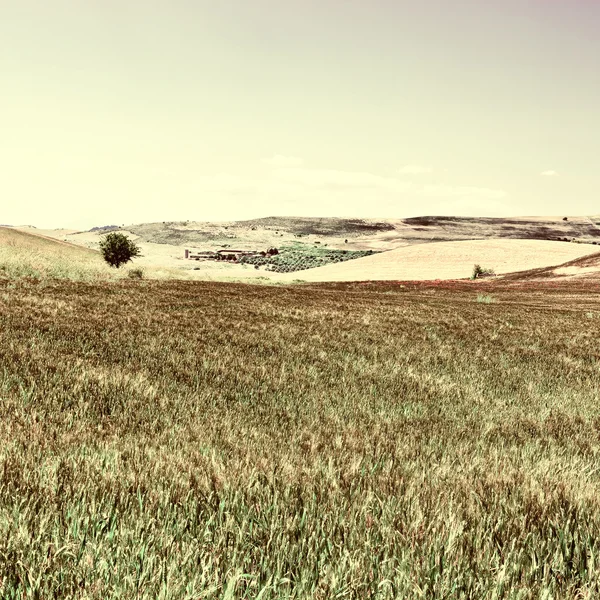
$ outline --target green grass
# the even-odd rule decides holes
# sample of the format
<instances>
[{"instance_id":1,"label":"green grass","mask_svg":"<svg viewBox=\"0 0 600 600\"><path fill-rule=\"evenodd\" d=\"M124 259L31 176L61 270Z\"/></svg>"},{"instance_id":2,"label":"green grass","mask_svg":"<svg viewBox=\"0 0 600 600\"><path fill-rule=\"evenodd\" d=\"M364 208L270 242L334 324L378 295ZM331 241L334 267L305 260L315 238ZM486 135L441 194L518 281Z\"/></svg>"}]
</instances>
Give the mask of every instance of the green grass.
<instances>
[{"instance_id":1,"label":"green grass","mask_svg":"<svg viewBox=\"0 0 600 600\"><path fill-rule=\"evenodd\" d=\"M492 295L488 294L480 294L482 293L478 294L476 299L478 303L482 303L487 304L493 303L496 301L494 297Z\"/></svg>"},{"instance_id":2,"label":"green grass","mask_svg":"<svg viewBox=\"0 0 600 600\"><path fill-rule=\"evenodd\" d=\"M210 598L522 598L597 598L600 592L600 358L596 330L587 315L600 311L598 291L585 288L502 287L494 283L474 288L499 299L493 310L473 300L473 285L340 285L273 287L209 283L137 281L125 280L113 283L0 281L0 598L187 599Z\"/></svg>"}]
</instances>

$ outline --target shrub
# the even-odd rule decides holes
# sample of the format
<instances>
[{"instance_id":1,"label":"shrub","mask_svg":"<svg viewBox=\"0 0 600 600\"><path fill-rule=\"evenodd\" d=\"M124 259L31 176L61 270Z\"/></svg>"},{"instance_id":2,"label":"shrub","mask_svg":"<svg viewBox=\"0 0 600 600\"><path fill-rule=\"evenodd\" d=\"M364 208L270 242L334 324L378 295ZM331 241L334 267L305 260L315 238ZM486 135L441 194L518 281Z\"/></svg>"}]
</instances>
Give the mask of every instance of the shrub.
<instances>
[{"instance_id":1,"label":"shrub","mask_svg":"<svg viewBox=\"0 0 600 600\"><path fill-rule=\"evenodd\" d=\"M134 268L129 270L128 273L128 277L132 279L142 279L144 274L144 273L143 269L138 267L139 268Z\"/></svg>"},{"instance_id":2,"label":"shrub","mask_svg":"<svg viewBox=\"0 0 600 600\"><path fill-rule=\"evenodd\" d=\"M140 256L140 248L124 234L120 233L110 232L99 242L100 251L105 261L110 265L117 268L130 261L135 257Z\"/></svg>"},{"instance_id":3,"label":"shrub","mask_svg":"<svg viewBox=\"0 0 600 600\"><path fill-rule=\"evenodd\" d=\"M474 280L480 277L495 275L494 269L481 267L479 264L475 264L472 272L471 279Z\"/></svg>"}]
</instances>

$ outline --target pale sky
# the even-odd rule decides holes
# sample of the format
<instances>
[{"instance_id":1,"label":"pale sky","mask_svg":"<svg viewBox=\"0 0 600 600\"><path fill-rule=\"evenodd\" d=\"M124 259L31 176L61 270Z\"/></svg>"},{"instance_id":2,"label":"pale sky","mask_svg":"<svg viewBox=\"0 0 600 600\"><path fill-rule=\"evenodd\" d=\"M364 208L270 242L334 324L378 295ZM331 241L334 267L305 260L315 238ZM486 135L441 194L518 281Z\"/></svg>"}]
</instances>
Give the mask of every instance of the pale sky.
<instances>
[{"instance_id":1,"label":"pale sky","mask_svg":"<svg viewBox=\"0 0 600 600\"><path fill-rule=\"evenodd\" d=\"M600 0L133 0L0 0L0 223L75 228L165 220L230 220L275 215L378 217L429 215L503 216L600 214Z\"/></svg>"}]
</instances>

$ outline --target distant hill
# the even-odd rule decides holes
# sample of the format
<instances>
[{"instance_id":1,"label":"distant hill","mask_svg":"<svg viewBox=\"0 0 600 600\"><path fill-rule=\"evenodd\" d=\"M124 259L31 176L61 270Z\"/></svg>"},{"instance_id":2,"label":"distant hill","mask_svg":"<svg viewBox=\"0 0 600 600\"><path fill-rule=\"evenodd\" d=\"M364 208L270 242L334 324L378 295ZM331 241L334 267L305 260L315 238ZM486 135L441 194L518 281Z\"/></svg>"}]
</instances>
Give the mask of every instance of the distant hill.
<instances>
[{"instance_id":1,"label":"distant hill","mask_svg":"<svg viewBox=\"0 0 600 600\"><path fill-rule=\"evenodd\" d=\"M589 217L565 217L561 218L537 217L499 218L480 218L435 216L404 219L403 223L417 231L431 233L439 238L466 239L498 238L521 239L534 239L558 241L577 240L590 243L596 241L600 242L600 220Z\"/></svg>"},{"instance_id":2,"label":"distant hill","mask_svg":"<svg viewBox=\"0 0 600 600\"><path fill-rule=\"evenodd\" d=\"M433 242L484 239L531 239L561 241L575 241L600 244L600 217L538 217L488 218L433 216L425 216L403 219L358 219L336 218L274 217L221 223L189 221L138 224L120 228L131 232L145 242L182 246L187 245L207 248L234 244L244 248L263 244L275 245L292 241L328 243L330 247L385 250L407 245Z\"/></svg>"},{"instance_id":3,"label":"distant hill","mask_svg":"<svg viewBox=\"0 0 600 600\"><path fill-rule=\"evenodd\" d=\"M268 217L250 220L233 222L233 227L242 228L252 227L276 230L287 231L294 234L332 236L347 235L368 235L383 232L393 231L397 228L392 220L334 218L277 217L276 217Z\"/></svg>"},{"instance_id":4,"label":"distant hill","mask_svg":"<svg viewBox=\"0 0 600 600\"><path fill-rule=\"evenodd\" d=\"M279 276L282 281L290 281L296 278L309 282L389 280L399 281L465 279L470 278L475 264L491 269L498 275L536 269L541 273L556 271L553 265L575 264L598 264L600 248L585 244L569 244L545 240L487 239L436 243L408 246L362 258Z\"/></svg>"},{"instance_id":5,"label":"distant hill","mask_svg":"<svg viewBox=\"0 0 600 600\"><path fill-rule=\"evenodd\" d=\"M89 230L90 232L105 233L118 230L120 226L114 225L108 225L104 226L94 227Z\"/></svg>"}]
</instances>

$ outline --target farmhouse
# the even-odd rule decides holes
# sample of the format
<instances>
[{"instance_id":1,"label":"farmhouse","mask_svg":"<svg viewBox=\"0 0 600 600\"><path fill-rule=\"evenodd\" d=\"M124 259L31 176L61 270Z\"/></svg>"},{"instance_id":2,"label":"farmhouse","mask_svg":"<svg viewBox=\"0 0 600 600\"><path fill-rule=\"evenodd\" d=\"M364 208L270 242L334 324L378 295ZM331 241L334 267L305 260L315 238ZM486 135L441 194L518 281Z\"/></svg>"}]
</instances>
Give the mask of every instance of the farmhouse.
<instances>
[{"instance_id":1,"label":"farmhouse","mask_svg":"<svg viewBox=\"0 0 600 600\"><path fill-rule=\"evenodd\" d=\"M185 259L194 260L216 260L217 256L216 252L208 251L203 251L195 252L188 250L190 249L185 249Z\"/></svg>"},{"instance_id":2,"label":"farmhouse","mask_svg":"<svg viewBox=\"0 0 600 600\"><path fill-rule=\"evenodd\" d=\"M239 261L240 258L244 256L253 256L261 253L259 251L249 250L223 249L215 251L192 251L188 249L185 249L185 259L192 260L220 260Z\"/></svg>"},{"instance_id":3,"label":"farmhouse","mask_svg":"<svg viewBox=\"0 0 600 600\"><path fill-rule=\"evenodd\" d=\"M239 261L242 257L251 256L270 256L278 254L279 252L277 248L269 248L267 251L230 249L228 248L215 251L192 251L188 249L185 249L185 259L192 260L218 260Z\"/></svg>"},{"instance_id":4,"label":"farmhouse","mask_svg":"<svg viewBox=\"0 0 600 600\"><path fill-rule=\"evenodd\" d=\"M254 251L234 250L228 249L217 250L217 255L221 260L225 259L226 260L238 260L243 256L247 256L257 254L256 250Z\"/></svg>"}]
</instances>

